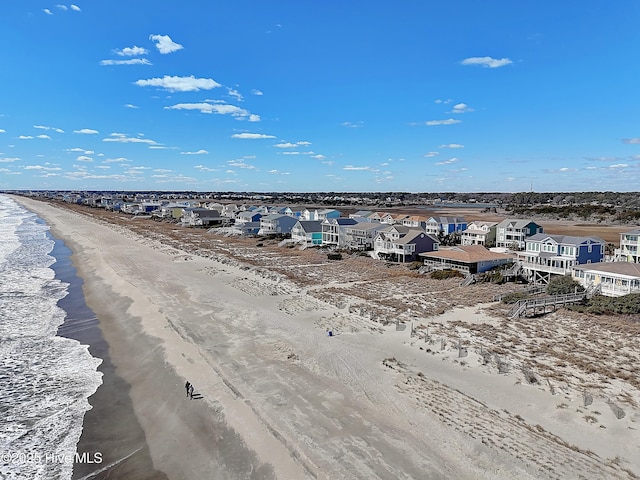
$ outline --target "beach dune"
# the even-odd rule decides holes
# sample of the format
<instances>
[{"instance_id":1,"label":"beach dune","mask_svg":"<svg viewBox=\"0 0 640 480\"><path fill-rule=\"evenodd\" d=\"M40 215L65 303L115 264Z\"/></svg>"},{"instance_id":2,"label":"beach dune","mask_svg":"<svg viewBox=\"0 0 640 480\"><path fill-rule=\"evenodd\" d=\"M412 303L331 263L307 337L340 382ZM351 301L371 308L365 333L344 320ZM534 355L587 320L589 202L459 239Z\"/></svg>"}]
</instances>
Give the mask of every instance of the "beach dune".
<instances>
[{"instance_id":1,"label":"beach dune","mask_svg":"<svg viewBox=\"0 0 640 480\"><path fill-rule=\"evenodd\" d=\"M511 377L485 375L430 355L412 345L410 330L382 326L377 330L340 328L337 336L327 336L327 328L344 323L344 309L313 298L290 280L236 264L197 256L70 211L29 199L15 199L41 216L74 252L73 261L83 281L86 300L98 318L116 381L106 382L90 400L96 410L78 448L101 450L105 459L101 466L82 466L82 477L103 468L102 478L146 478L415 479L607 478L629 478L621 463L610 462L609 438L575 422L568 411L563 422L557 422L557 399L540 389L515 385ZM108 402L130 402L131 418L124 423L112 421L113 408L103 408ZM195 386L195 399L187 399L184 384L188 380ZM633 443L633 431L621 430L616 438ZM593 433L584 444L579 443L587 431ZM625 457L636 451L621 449Z\"/></svg>"}]
</instances>

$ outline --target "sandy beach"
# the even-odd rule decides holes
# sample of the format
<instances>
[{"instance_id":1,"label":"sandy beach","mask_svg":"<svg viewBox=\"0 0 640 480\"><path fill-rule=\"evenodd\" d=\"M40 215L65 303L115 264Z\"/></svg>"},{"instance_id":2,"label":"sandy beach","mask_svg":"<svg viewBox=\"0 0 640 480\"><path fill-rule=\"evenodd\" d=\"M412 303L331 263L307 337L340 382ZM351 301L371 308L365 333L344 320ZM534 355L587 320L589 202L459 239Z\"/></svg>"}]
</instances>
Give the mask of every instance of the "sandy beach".
<instances>
[{"instance_id":1,"label":"sandy beach","mask_svg":"<svg viewBox=\"0 0 640 480\"><path fill-rule=\"evenodd\" d=\"M310 253L236 246L231 256L223 237L198 233L198 248L181 248L179 237L188 238L190 231L176 232L172 240L140 229L132 229L32 199L13 197L41 217L71 249L88 305L96 314L116 381L104 384L90 400L95 410L91 427L86 425L80 447L102 452L105 461L93 469L85 465L75 478L356 479L500 479L637 478L640 474L640 392L635 367L640 359L639 331L610 319L603 323L563 312L535 319L506 320L491 298L497 287L488 285L461 286L419 278L400 269L372 267L361 257L332 263ZM119 402L130 405L130 419L116 423L111 416ZM185 380L194 384L196 399L185 398Z\"/></svg>"}]
</instances>

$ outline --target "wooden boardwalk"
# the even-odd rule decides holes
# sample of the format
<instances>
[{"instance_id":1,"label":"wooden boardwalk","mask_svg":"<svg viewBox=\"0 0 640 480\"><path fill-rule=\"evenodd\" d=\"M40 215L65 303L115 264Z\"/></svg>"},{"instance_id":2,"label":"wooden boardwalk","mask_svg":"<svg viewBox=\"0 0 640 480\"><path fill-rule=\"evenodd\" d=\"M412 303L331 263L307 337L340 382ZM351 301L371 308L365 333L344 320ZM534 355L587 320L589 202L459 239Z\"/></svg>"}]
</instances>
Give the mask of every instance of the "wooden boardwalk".
<instances>
[{"instance_id":1,"label":"wooden boardwalk","mask_svg":"<svg viewBox=\"0 0 640 480\"><path fill-rule=\"evenodd\" d=\"M508 317L514 318L544 314L554 311L566 305L579 303L599 292L599 287L591 287L584 291L578 293L543 297L534 299L527 299L521 300L515 303L509 312Z\"/></svg>"}]
</instances>

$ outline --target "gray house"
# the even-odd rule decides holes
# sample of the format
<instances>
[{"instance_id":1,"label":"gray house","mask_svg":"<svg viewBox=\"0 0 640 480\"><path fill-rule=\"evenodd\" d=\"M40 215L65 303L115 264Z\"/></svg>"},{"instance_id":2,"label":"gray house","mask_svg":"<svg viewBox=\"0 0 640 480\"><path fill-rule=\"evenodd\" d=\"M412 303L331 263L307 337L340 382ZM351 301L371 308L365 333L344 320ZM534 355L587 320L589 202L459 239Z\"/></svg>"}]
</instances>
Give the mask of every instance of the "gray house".
<instances>
[{"instance_id":1,"label":"gray house","mask_svg":"<svg viewBox=\"0 0 640 480\"><path fill-rule=\"evenodd\" d=\"M260 229L258 234L263 235L283 235L290 234L293 227L298 222L297 218L288 215L276 214L271 214L260 217Z\"/></svg>"}]
</instances>

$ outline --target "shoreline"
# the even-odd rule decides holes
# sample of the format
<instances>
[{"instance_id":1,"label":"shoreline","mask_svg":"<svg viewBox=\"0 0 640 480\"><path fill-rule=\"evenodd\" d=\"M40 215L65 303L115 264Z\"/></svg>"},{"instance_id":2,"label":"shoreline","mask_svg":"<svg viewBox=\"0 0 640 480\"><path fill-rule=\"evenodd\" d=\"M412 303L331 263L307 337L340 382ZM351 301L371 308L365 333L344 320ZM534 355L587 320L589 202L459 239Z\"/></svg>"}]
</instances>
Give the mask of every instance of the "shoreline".
<instances>
[{"instance_id":1,"label":"shoreline","mask_svg":"<svg viewBox=\"0 0 640 480\"><path fill-rule=\"evenodd\" d=\"M77 269L74 263L74 253L55 233L55 229L49 225L50 229L49 233L54 242L54 250L49 254L55 257L56 261L51 267L56 273L56 278L69 284L68 294L57 303L67 314L64 322L58 329L57 335L76 340L87 346L91 355L102 360L97 370L102 373L102 383L93 395L88 398L91 409L85 413L81 434L76 450L78 455L87 461L75 462L71 479L91 478L96 479L117 477L144 480L166 480L166 475L154 470L144 434L134 414L132 403L128 396L129 386L116 373L109 355L109 346L102 335L98 319L93 311L87 306L82 290L84 282L77 274ZM126 437L115 439L105 433L114 431L127 432ZM135 449L133 455L123 458L119 452Z\"/></svg>"},{"instance_id":2,"label":"shoreline","mask_svg":"<svg viewBox=\"0 0 640 480\"><path fill-rule=\"evenodd\" d=\"M475 352L461 363L450 345L439 354L425 340L410 336L410 330L378 322L358 302L334 291L362 281L357 271L347 272L354 279L328 285L295 285L278 272L300 268L279 259L277 269L247 266L216 253L209 258L172 247L154 235L138 236L128 229L45 204L36 208L46 212L78 246L88 303L97 312L113 354L116 370L131 386L130 398L146 436L154 466L172 478L183 478L190 471L200 478L212 475L221 458L243 458L233 472L223 468L215 478L492 478L575 478L584 472L616 478L627 478L625 471L634 471L637 446L629 445L639 414L632 408L625 420L611 421L606 409L596 413L599 423L590 426L582 417L592 411L577 408L575 395L556 382L562 393L554 397L544 385L522 385L518 375L495 375L479 365ZM435 321L448 324L442 332L452 340L461 334L455 322L463 321L465 339L474 321L478 321L473 334L481 334L488 322L502 323L499 319L483 319L473 307L454 311L447 320L436 312L452 310L458 303L440 303L447 287L442 283L438 292L427 292L421 303L430 302ZM390 279L375 277L364 293L374 299L388 292ZM197 402L184 401L184 379L190 380L204 399ZM397 292L406 293L410 284L400 279ZM340 332L328 340L325 326ZM217 246L219 238L197 234ZM185 229L179 233L185 238L197 235ZM334 264L324 263L316 268L330 270ZM375 318L385 314L380 303ZM254 467L242 470L249 460ZM431 325L429 335L438 333ZM266 260L268 251L259 250Z\"/></svg>"}]
</instances>

